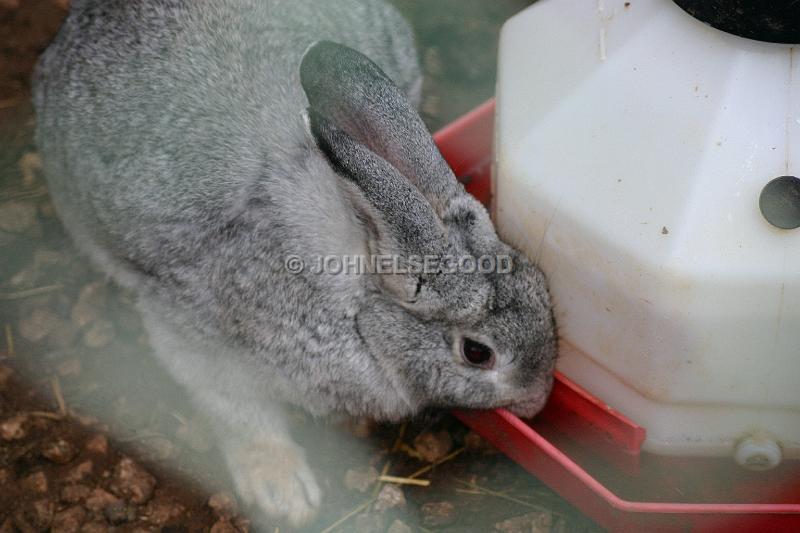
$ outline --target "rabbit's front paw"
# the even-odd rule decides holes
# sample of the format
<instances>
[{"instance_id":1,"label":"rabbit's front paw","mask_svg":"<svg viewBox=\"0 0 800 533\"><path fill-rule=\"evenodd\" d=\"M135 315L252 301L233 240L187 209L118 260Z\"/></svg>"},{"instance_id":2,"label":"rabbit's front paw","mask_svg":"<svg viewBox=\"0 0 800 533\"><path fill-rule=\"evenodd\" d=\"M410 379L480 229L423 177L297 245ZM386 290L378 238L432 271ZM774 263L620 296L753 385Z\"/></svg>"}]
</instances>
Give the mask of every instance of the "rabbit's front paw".
<instances>
[{"instance_id":1,"label":"rabbit's front paw","mask_svg":"<svg viewBox=\"0 0 800 533\"><path fill-rule=\"evenodd\" d=\"M299 448L290 441L278 439L260 439L227 448L227 457L235 483L241 497L249 504L255 503L270 516L284 518L294 527L305 525L311 522L315 516L321 500L321 491Z\"/></svg>"}]
</instances>

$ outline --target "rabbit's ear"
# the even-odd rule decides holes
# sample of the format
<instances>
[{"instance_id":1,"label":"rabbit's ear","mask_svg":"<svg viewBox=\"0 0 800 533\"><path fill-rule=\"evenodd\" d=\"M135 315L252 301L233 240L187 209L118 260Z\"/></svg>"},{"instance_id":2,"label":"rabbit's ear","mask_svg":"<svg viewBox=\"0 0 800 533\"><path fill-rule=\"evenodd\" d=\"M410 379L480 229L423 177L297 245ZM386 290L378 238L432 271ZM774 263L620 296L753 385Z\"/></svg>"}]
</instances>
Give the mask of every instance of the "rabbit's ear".
<instances>
[{"instance_id":1,"label":"rabbit's ear","mask_svg":"<svg viewBox=\"0 0 800 533\"><path fill-rule=\"evenodd\" d=\"M315 42L306 52L300 66L301 83L311 106L325 116L338 128L388 162L413 183L440 216L451 198L459 193L459 187L455 177L438 150L424 124L404 94L377 65L364 55L351 48L328 41Z\"/></svg>"},{"instance_id":2,"label":"rabbit's ear","mask_svg":"<svg viewBox=\"0 0 800 533\"><path fill-rule=\"evenodd\" d=\"M445 232L442 224L425 197L389 163L341 130L314 109L308 109L308 116L310 129L319 147L340 174L354 183L380 218L381 232L389 235L378 235L380 253L421 256L441 254L446 243Z\"/></svg>"}]
</instances>

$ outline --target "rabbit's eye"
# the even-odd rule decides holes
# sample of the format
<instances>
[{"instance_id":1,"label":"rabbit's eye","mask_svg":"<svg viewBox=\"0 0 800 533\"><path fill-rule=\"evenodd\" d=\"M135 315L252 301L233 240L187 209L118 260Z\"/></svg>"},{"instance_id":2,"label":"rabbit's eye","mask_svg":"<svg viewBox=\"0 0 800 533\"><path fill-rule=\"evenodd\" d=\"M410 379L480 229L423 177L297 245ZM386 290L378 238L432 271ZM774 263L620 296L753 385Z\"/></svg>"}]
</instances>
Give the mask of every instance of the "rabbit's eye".
<instances>
[{"instance_id":1,"label":"rabbit's eye","mask_svg":"<svg viewBox=\"0 0 800 533\"><path fill-rule=\"evenodd\" d=\"M486 368L491 368L494 363L494 357L491 348L481 343L465 337L462 343L462 354L466 362L467 362L471 365Z\"/></svg>"}]
</instances>

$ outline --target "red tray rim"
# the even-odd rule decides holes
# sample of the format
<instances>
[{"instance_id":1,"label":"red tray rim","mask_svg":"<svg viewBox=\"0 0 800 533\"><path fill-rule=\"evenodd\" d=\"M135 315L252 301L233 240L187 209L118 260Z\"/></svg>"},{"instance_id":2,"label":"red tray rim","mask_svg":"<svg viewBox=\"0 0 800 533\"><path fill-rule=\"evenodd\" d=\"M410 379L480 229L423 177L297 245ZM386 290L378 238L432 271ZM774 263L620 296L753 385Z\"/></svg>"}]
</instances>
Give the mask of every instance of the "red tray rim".
<instances>
[{"instance_id":1,"label":"red tray rim","mask_svg":"<svg viewBox=\"0 0 800 533\"><path fill-rule=\"evenodd\" d=\"M522 420L505 409L496 409L493 414L501 418L541 451L550 457L614 508L623 511L637 513L687 513L772 514L776 513L791 514L800 514L800 504L780 503L695 503L635 501L623 499L609 489L534 429Z\"/></svg>"}]
</instances>

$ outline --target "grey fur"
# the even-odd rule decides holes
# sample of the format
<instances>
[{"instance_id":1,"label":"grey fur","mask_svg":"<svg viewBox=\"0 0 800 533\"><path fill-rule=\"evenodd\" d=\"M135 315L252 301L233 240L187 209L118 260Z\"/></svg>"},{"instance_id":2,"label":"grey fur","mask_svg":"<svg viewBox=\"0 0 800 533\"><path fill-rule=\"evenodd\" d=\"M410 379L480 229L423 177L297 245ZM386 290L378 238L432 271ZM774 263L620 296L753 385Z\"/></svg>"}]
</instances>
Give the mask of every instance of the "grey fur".
<instances>
[{"instance_id":1,"label":"grey fur","mask_svg":"<svg viewBox=\"0 0 800 533\"><path fill-rule=\"evenodd\" d=\"M134 288L158 358L215 421L223 451L242 496L294 524L308 522L319 504L320 491L282 419L281 404L298 404L319 415L338 411L396 421L430 407L512 408L528 416L539 410L550 389L556 349L553 319L544 276L521 255L498 240L485 209L463 190L443 161L415 110L421 82L410 29L395 10L380 0L76 0L62 30L40 60L34 80L38 141L54 203L68 231L93 262L123 285ZM424 254L511 255L515 266L511 274L341 275L289 274L283 262L292 254L311 262L320 255ZM491 371L464 364L457 350L465 334L493 348L498 360Z\"/></svg>"}]
</instances>

